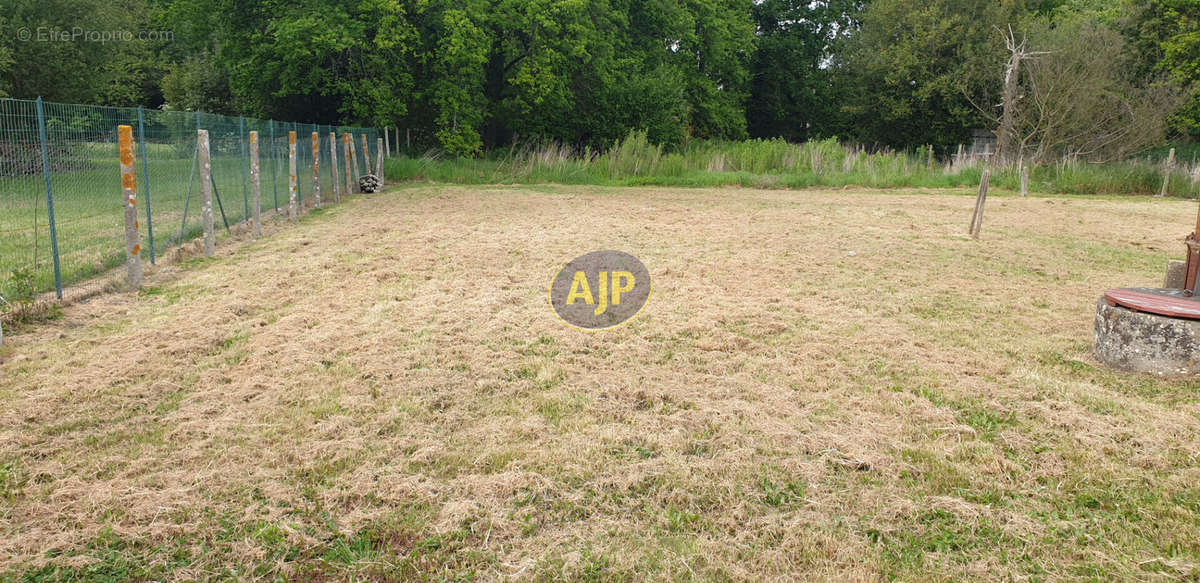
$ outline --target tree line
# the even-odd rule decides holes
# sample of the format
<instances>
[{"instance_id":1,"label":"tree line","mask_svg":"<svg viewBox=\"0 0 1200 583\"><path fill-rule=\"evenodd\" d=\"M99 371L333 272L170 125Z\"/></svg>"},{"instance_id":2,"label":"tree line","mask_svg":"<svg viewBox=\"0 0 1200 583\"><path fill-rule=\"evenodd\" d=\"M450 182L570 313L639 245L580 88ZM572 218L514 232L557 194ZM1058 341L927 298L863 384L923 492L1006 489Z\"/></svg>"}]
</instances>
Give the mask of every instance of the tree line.
<instances>
[{"instance_id":1,"label":"tree line","mask_svg":"<svg viewBox=\"0 0 1200 583\"><path fill-rule=\"evenodd\" d=\"M202 111L267 118L407 128L417 148L438 147L453 155L472 156L516 143L556 141L580 150L605 148L635 129L670 149L697 139L785 138L791 142L834 137L873 147L908 148L928 146L947 154L979 129L997 130L1001 149L1012 159L1050 160L1067 155L1092 160L1119 159L1170 137L1200 137L1200 0L258 0L6 0L0 23L0 96ZM39 41L37 32L82 30L168 31L170 37L100 42L81 37Z\"/></svg>"}]
</instances>

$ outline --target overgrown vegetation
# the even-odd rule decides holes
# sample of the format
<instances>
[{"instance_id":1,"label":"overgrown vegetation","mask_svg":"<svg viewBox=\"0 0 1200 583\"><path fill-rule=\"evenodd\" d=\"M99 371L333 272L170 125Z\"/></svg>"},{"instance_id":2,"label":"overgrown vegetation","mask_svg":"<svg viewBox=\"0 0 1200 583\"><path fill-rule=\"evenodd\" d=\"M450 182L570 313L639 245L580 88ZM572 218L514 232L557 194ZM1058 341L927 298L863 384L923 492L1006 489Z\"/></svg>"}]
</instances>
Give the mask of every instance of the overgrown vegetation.
<instances>
[{"instance_id":1,"label":"overgrown vegetation","mask_svg":"<svg viewBox=\"0 0 1200 583\"><path fill-rule=\"evenodd\" d=\"M830 139L794 144L779 139L737 141L693 141L685 148L669 152L650 142L644 132L633 132L606 151L576 150L556 143L540 146L515 146L481 159L456 158L433 149L420 157L402 157L387 159L387 179L477 184L557 183L562 184L696 186L729 185L762 188L786 188L859 186L877 188L913 187L936 188L977 187L985 163L982 158L965 156L960 159L940 160L924 148L907 151L884 149L872 152ZM1057 194L1159 194L1165 169L1158 158L1146 157L1119 163L1092 164L1071 159L1030 169L1030 191ZM1182 163L1172 168L1168 192L1174 196L1195 197L1200 191L1192 164ZM1015 191L1020 189L1020 170L1011 167L992 169L991 186Z\"/></svg>"}]
</instances>

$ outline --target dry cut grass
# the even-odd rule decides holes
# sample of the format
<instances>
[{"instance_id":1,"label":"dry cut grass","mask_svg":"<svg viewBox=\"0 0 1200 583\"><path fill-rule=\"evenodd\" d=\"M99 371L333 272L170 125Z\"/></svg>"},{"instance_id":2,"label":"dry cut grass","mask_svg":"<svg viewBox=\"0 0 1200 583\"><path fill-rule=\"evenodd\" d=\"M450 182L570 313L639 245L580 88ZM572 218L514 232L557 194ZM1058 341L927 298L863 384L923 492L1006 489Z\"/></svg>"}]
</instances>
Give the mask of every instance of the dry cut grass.
<instances>
[{"instance_id":1,"label":"dry cut grass","mask_svg":"<svg viewBox=\"0 0 1200 583\"><path fill-rule=\"evenodd\" d=\"M1200 577L1200 384L1110 373L1089 356L1095 298L1106 287L1155 284L1168 257L1179 256L1196 208L1181 201L992 198L981 243L963 237L973 198L952 192L646 190L569 187L474 188L424 185L354 200L259 241L225 246L217 260L189 260L154 274L142 294L109 294L66 308L61 319L9 337L0 363L0 569L29 580L550 580L1172 580ZM639 256L655 277L652 302L634 323L609 333L581 334L555 320L544 291L560 265L597 248L623 250Z\"/></svg>"}]
</instances>

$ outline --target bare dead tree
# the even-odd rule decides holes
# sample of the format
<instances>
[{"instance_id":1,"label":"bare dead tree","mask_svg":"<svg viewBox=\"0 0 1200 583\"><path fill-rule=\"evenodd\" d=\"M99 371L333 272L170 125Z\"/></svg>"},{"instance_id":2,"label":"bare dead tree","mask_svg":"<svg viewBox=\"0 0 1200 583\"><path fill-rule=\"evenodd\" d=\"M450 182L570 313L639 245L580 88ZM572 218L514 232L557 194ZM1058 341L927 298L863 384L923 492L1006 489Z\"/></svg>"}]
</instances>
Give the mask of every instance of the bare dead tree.
<instances>
[{"instance_id":1,"label":"bare dead tree","mask_svg":"<svg viewBox=\"0 0 1200 583\"><path fill-rule=\"evenodd\" d=\"M1003 89L1001 100L1001 112L997 134L997 146L996 159L998 164L1005 165L1011 164L1020 158L1024 143L1020 143L1018 126L1021 108L1020 100L1024 97L1020 85L1020 76L1022 61L1051 53L1047 51L1030 51L1024 34L1019 42L1010 24L1004 38L1009 57L1005 67Z\"/></svg>"}]
</instances>

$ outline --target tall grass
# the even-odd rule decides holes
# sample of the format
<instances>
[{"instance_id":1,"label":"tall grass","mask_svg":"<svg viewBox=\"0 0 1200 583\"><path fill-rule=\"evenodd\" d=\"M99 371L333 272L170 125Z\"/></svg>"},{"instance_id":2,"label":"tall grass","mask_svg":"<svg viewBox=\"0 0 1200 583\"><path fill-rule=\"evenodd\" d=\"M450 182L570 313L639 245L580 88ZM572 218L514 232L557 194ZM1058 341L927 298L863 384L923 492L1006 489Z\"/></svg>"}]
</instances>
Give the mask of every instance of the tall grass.
<instances>
[{"instance_id":1,"label":"tall grass","mask_svg":"<svg viewBox=\"0 0 1200 583\"><path fill-rule=\"evenodd\" d=\"M634 132L605 151L576 150L558 143L512 147L486 158L474 160L449 158L433 150L420 158L402 157L387 160L387 175L390 179L475 184L558 183L629 186L644 185L700 187L733 185L760 188L842 187L898 188L902 187L951 188L977 186L986 163L980 157L939 161L923 148L916 151L868 150L831 139L795 144L781 140L695 141L677 152L667 152L647 139L645 132ZM1095 164L1073 161L1031 168L1030 188L1032 192L1066 194L1158 194L1165 173L1161 162L1137 159L1121 163ZM1172 196L1195 197L1200 191L1197 168L1181 162L1171 173L1168 191ZM1019 190L1019 171L1013 167L992 169L991 185L1004 189Z\"/></svg>"}]
</instances>

